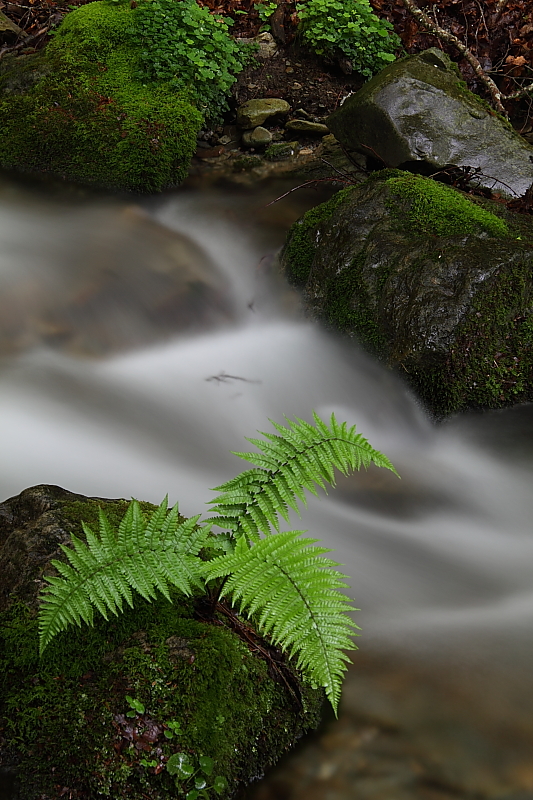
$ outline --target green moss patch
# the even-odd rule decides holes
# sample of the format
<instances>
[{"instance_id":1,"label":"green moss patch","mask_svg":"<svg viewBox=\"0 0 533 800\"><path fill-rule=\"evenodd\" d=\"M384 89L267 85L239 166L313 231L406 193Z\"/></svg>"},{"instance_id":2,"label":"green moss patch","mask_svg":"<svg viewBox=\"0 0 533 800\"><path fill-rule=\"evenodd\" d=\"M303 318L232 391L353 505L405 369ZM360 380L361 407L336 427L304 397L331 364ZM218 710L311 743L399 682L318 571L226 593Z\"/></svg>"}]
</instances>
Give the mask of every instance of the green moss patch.
<instances>
[{"instance_id":1,"label":"green moss patch","mask_svg":"<svg viewBox=\"0 0 533 800\"><path fill-rule=\"evenodd\" d=\"M385 182L392 194L409 201L407 218L405 224L409 231L422 235L449 236L466 235L483 231L492 236L505 237L510 235L509 229L504 220L473 202L456 190L443 184L430 179L404 172L401 176L388 178ZM388 202L388 207L394 212L395 205L393 197Z\"/></svg>"},{"instance_id":2,"label":"green moss patch","mask_svg":"<svg viewBox=\"0 0 533 800\"><path fill-rule=\"evenodd\" d=\"M327 283L325 304L326 312L326 320L329 326L336 330L356 332L359 340L371 353L380 356L387 350L386 338L378 322L375 307L375 300L371 297L360 270L365 258L364 252L356 257L350 267L339 275L329 279ZM391 268L385 264L378 279L381 284L385 283Z\"/></svg>"},{"instance_id":3,"label":"green moss patch","mask_svg":"<svg viewBox=\"0 0 533 800\"><path fill-rule=\"evenodd\" d=\"M533 300L531 283L526 265L518 263L505 270L474 298L472 310L463 324L459 326L454 344L448 356L435 364L433 369L420 370L407 368L413 387L438 417L472 408L493 409L518 403L533 401Z\"/></svg>"},{"instance_id":4,"label":"green moss patch","mask_svg":"<svg viewBox=\"0 0 533 800\"><path fill-rule=\"evenodd\" d=\"M195 619L194 603L175 596L175 603L137 601L134 609L109 622L100 619L94 626L59 636L39 660L37 620L19 603L0 617L0 731L8 745L17 750L23 795L28 800L38 796L37 788L52 795L66 785L77 797L148 798L176 798L194 789L195 777L202 781L201 758L212 760L212 788L217 777L221 797L230 796L239 781L249 781L277 759L307 727L316 727L319 691L302 685L302 697L308 713L301 714L286 689L270 676L266 662L259 660L236 635L219 623L210 624ZM196 775L170 774L165 763L176 754L185 754ZM142 713L133 713L127 696L141 704Z\"/></svg>"},{"instance_id":5,"label":"green moss patch","mask_svg":"<svg viewBox=\"0 0 533 800\"><path fill-rule=\"evenodd\" d=\"M203 117L184 94L164 83L143 84L136 78L138 47L134 42L133 11L128 4L100 0L78 8L66 17L46 50L35 58L36 69L43 75L26 93L5 92L0 101L0 125L3 131L0 146L0 163L4 167L53 173L89 184L135 191L155 191L180 182L186 175ZM8 74L2 81L5 90L10 78Z\"/></svg>"},{"instance_id":6,"label":"green moss patch","mask_svg":"<svg viewBox=\"0 0 533 800\"><path fill-rule=\"evenodd\" d=\"M304 286L308 307L332 328L355 338L389 366L396 369L437 417L472 408L496 408L533 399L533 287L532 274L533 232L530 217L513 213L493 201L468 197L460 191L427 178L396 170L383 170L353 189L345 206L315 208L292 227L283 255L289 277Z\"/></svg>"}]
</instances>

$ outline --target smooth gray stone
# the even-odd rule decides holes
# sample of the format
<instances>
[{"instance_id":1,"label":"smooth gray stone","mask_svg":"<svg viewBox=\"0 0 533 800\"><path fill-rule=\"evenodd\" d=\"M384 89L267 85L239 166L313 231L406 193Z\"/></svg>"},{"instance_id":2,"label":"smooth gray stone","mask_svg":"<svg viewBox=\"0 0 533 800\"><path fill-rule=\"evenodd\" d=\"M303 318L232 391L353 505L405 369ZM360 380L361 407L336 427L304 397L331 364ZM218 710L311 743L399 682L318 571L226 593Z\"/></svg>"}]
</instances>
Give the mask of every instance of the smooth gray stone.
<instances>
[{"instance_id":1,"label":"smooth gray stone","mask_svg":"<svg viewBox=\"0 0 533 800\"><path fill-rule=\"evenodd\" d=\"M330 130L344 146L371 156L376 155L389 167L402 167L410 162L425 162L434 170L450 165L478 169L482 172L476 180L481 185L508 196L522 196L533 182L533 148L501 117L467 88L451 60L435 47L415 56L409 56L393 63L369 81L328 118L327 123Z\"/></svg>"},{"instance_id":2,"label":"smooth gray stone","mask_svg":"<svg viewBox=\"0 0 533 800\"><path fill-rule=\"evenodd\" d=\"M242 128L248 130L262 125L268 118L277 114L286 114L290 111L290 106L288 102L284 100L275 98L267 98L263 99L256 99L247 101L237 109L237 124Z\"/></svg>"}]
</instances>

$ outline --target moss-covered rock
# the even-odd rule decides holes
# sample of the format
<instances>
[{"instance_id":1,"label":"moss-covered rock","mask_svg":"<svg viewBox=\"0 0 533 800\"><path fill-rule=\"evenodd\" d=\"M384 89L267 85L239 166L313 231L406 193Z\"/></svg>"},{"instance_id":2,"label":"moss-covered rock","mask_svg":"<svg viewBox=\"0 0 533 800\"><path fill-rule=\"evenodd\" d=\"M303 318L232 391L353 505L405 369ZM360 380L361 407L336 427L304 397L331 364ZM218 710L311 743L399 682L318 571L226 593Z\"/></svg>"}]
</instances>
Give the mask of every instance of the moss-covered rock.
<instances>
[{"instance_id":1,"label":"moss-covered rock","mask_svg":"<svg viewBox=\"0 0 533 800\"><path fill-rule=\"evenodd\" d=\"M376 156L389 167L403 168L414 162L429 174L450 165L478 170L476 180L480 185L511 196L523 196L533 180L533 148L501 117L486 103L467 89L459 74L457 66L438 48L431 48L421 53L407 56L389 65L345 101L327 120L327 126L344 147L355 150L367 156Z\"/></svg>"},{"instance_id":2,"label":"moss-covered rock","mask_svg":"<svg viewBox=\"0 0 533 800\"><path fill-rule=\"evenodd\" d=\"M397 368L433 413L439 416L468 408L495 408L533 399L533 226L529 217L510 213L500 204L469 196L434 181L397 170L384 170L360 185L338 193L329 202L307 212L292 228L282 254L282 264L291 282L303 287L308 310L331 327L355 337L369 350L392 367Z\"/></svg>"},{"instance_id":3,"label":"moss-covered rock","mask_svg":"<svg viewBox=\"0 0 533 800\"><path fill-rule=\"evenodd\" d=\"M86 183L106 187L137 191L155 191L180 182L185 176L196 145L196 135L202 123L202 116L185 95L164 82L143 84L137 76L137 65L140 49L133 34L133 11L128 3L99 0L80 7L66 16L50 44L40 54L10 60L0 75L0 166L10 168L53 173Z\"/></svg>"},{"instance_id":4,"label":"moss-covered rock","mask_svg":"<svg viewBox=\"0 0 533 800\"><path fill-rule=\"evenodd\" d=\"M210 797L230 798L238 786L259 776L308 729L318 722L323 693L302 682L297 673L278 659L276 669L259 655L259 647L246 644L221 614L210 617L200 598L186 599L175 592L173 605L162 598L151 604L136 598L134 608L107 622L99 617L93 628L71 629L56 637L39 659L37 619L38 595L45 574L52 573L51 559L62 557L59 545L68 543L71 532L82 536L81 519L96 527L101 506L112 523L118 523L128 505L126 501L87 498L50 485L30 488L0 506L0 767L17 775L19 798L54 800L65 795L90 800L99 797L160 800L184 796L204 781ZM248 627L248 640L259 643ZM143 510L150 512L155 507L143 503Z\"/></svg>"}]
</instances>

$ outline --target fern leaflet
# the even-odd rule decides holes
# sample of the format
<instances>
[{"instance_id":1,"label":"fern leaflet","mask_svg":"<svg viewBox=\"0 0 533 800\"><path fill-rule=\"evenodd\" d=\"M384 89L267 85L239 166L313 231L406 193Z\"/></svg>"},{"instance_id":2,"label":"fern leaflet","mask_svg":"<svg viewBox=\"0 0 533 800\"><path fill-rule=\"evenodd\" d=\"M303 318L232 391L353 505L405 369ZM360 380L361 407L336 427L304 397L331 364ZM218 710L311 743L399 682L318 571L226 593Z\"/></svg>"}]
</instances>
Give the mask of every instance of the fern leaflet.
<instances>
[{"instance_id":1,"label":"fern leaflet","mask_svg":"<svg viewBox=\"0 0 533 800\"><path fill-rule=\"evenodd\" d=\"M174 585L186 595L190 595L193 586L201 586L202 561L197 557L211 526L197 527L198 515L180 524L177 505L169 509L166 498L146 523L137 501L132 501L117 531L115 532L101 509L98 536L83 522L86 543L71 535L73 548L60 545L70 564L55 559L51 562L61 576L45 577L49 584L42 590L39 620L41 654L55 635L73 623L80 626L82 620L93 625L94 607L108 620L108 612L118 615L123 609L123 600L133 607L132 588L148 600L154 599L157 588L170 600L168 585Z\"/></svg>"},{"instance_id":2,"label":"fern leaflet","mask_svg":"<svg viewBox=\"0 0 533 800\"><path fill-rule=\"evenodd\" d=\"M388 458L371 446L365 438L356 432L356 425L348 428L346 423L339 424L332 413L329 427L314 413L316 427L298 418L296 423L289 421L289 428L272 422L279 434L262 433L266 440L251 438L246 439L259 449L261 453L233 452L239 457L253 464L252 468L214 489L223 493L210 502L217 516L209 518L210 522L231 531L236 535L245 534L251 541L259 542L261 533L270 534L272 530L279 531L279 515L288 522L290 508L299 513L298 500L306 504L304 488L317 496L316 486L326 490L326 484L335 485L334 467L345 475L362 467L367 468L372 463L397 473Z\"/></svg>"},{"instance_id":3,"label":"fern leaflet","mask_svg":"<svg viewBox=\"0 0 533 800\"><path fill-rule=\"evenodd\" d=\"M300 531L287 531L265 538L249 547L244 536L240 538L232 555L218 557L205 564L206 579L229 576L222 589L222 595L230 594L242 612L255 616L258 629L291 656L297 656L297 665L312 682L323 687L336 713L338 705L343 674L350 659L342 650L355 649L350 636L357 627L345 613L353 609L346 597L337 590L346 587L345 576L333 569L338 563L322 557L329 549L321 547L311 547L317 540L300 538Z\"/></svg>"}]
</instances>

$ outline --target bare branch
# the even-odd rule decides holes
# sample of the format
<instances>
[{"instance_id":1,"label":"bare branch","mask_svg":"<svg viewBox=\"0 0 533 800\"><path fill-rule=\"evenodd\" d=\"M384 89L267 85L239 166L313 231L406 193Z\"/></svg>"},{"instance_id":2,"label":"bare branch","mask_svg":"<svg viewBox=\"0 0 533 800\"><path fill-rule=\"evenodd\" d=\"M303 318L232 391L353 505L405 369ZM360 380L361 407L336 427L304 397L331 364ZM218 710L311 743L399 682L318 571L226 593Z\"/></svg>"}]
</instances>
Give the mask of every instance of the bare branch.
<instances>
[{"instance_id":1,"label":"bare branch","mask_svg":"<svg viewBox=\"0 0 533 800\"><path fill-rule=\"evenodd\" d=\"M414 17L421 22L433 33L440 39L445 41L451 44L459 50L472 67L475 73L480 80L486 87L489 92L495 107L501 114L507 117L507 113L502 104L502 99L508 99L502 97L500 90L492 79L483 69L479 61L463 43L452 33L444 29L434 21L411 0L402 0L404 4Z\"/></svg>"},{"instance_id":2,"label":"bare branch","mask_svg":"<svg viewBox=\"0 0 533 800\"><path fill-rule=\"evenodd\" d=\"M10 46L6 46L0 49L0 59L8 53L16 51L22 48L27 47L30 43L34 41L50 30L48 26L41 29L36 33L32 35L26 35L25 33L25 38L17 44Z\"/></svg>"}]
</instances>

